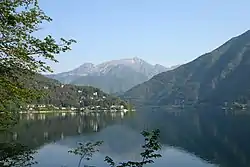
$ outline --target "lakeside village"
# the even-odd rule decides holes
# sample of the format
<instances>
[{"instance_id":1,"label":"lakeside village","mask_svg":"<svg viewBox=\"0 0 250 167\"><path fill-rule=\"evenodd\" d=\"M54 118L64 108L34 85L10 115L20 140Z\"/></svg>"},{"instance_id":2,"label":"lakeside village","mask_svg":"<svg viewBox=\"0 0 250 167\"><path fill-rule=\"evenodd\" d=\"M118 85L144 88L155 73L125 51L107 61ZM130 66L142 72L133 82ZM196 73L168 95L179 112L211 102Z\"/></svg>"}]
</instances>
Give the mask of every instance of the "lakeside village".
<instances>
[{"instance_id":1,"label":"lakeside village","mask_svg":"<svg viewBox=\"0 0 250 167\"><path fill-rule=\"evenodd\" d=\"M19 113L49 113L54 112L71 113L82 112L89 113L96 112L94 113L103 112L113 112L111 113L117 112L121 112L125 113L129 111L134 109L128 109L131 108L129 105L115 104L113 104L109 106L105 105L106 106L98 105L98 103L96 104L94 106L94 104L87 106L81 107L67 106L69 107L58 106L51 104L29 104ZM88 97L89 100L98 102L106 100L106 96L103 96L99 97L97 92L94 92L92 96ZM78 89L78 93L80 93L83 91L79 90ZM78 103L82 103L81 99ZM86 97L82 97L85 99L86 99Z\"/></svg>"},{"instance_id":2,"label":"lakeside village","mask_svg":"<svg viewBox=\"0 0 250 167\"><path fill-rule=\"evenodd\" d=\"M91 106L78 108L74 107L58 107L51 104L46 105L44 104L28 104L26 110L24 111L19 112L22 113L40 113L57 112L93 112L125 112L125 113L129 111L130 110L126 109L123 105L111 105L110 108L103 108L100 106Z\"/></svg>"}]
</instances>

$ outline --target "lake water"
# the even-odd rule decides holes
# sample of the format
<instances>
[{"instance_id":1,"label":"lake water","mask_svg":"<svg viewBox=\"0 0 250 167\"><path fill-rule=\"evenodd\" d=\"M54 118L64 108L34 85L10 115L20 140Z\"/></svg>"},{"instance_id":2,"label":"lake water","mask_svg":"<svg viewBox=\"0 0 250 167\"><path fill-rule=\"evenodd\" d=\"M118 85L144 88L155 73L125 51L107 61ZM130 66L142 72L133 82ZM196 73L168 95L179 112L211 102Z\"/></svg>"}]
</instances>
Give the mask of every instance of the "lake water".
<instances>
[{"instance_id":1,"label":"lake water","mask_svg":"<svg viewBox=\"0 0 250 167\"><path fill-rule=\"evenodd\" d=\"M78 142L97 141L104 141L99 152L94 155L92 160L84 163L88 165L107 166L103 160L106 155L110 156L117 162L122 162L128 160L140 160L139 154L143 143L143 137L139 134L143 129L151 130L156 128L160 129L160 139L162 146L161 154L162 158L157 159L154 164L147 166L167 167L213 167L217 166L226 167L232 167L239 166L241 167L250 166L250 131L250 117L247 112L229 112L210 110L204 111L168 110L139 109L134 113L120 114L122 113L90 114L31 114L21 115L19 124L12 130L11 134L1 134L1 141L11 140L19 142L32 148L37 150L37 154L34 155L38 164L33 166L40 167L59 167L63 166L74 167L78 165L79 157L69 154L68 151L76 147Z\"/></svg>"}]
</instances>

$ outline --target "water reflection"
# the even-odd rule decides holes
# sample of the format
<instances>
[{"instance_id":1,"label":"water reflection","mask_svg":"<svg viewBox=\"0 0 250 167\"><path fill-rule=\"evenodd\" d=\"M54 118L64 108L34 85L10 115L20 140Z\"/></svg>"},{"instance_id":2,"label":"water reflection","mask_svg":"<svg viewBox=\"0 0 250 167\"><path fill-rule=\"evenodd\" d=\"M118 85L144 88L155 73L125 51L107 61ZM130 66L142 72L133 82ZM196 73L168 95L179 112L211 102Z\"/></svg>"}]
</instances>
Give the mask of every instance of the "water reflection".
<instances>
[{"instance_id":1,"label":"water reflection","mask_svg":"<svg viewBox=\"0 0 250 167\"><path fill-rule=\"evenodd\" d=\"M40 147L46 143L54 142L60 140L64 139L65 136L73 136L90 133L98 132L102 128L104 128L110 124L117 123L121 122L124 117L124 114L118 112L110 114L106 113L102 114L96 113L88 113L90 114L82 113L78 114L64 113L42 114L21 114L19 123L11 130L11 133L7 133L1 134L0 140L1 142L10 141L15 141L27 145L32 148Z\"/></svg>"},{"instance_id":2,"label":"water reflection","mask_svg":"<svg viewBox=\"0 0 250 167\"><path fill-rule=\"evenodd\" d=\"M228 111L206 108L206 110L202 109L179 110L175 109L161 110L142 109L137 111L135 115L131 116L123 113L110 113L96 114L92 113L86 114L85 113L79 114L35 114L21 115L19 124L13 129L11 134L2 134L0 139L4 141L8 140L20 142L33 148L39 150L37 158L41 166L59 166L63 165L74 166L78 159L66 153L70 149L76 147L77 142L104 140L104 143L100 151L90 163L93 165L105 166L103 162L104 156L109 155L118 161L127 160L137 160L143 139L139 132L145 128L149 130L157 128L161 130L161 142L163 146L162 154L163 158L156 161L155 166L188 167L196 167L200 166L205 167L213 166L230 167L238 166L245 167L250 166L250 146L248 142L250 138L250 116L248 111Z\"/></svg>"},{"instance_id":3,"label":"water reflection","mask_svg":"<svg viewBox=\"0 0 250 167\"><path fill-rule=\"evenodd\" d=\"M213 109L202 110L182 111L177 114L172 112L167 112L166 110L158 111L157 114L151 112L142 115L150 128L157 128L161 129L161 140L163 144L179 148L195 155L211 163L226 167L241 166L241 167L250 166L250 146L248 142L250 138L250 122L249 111L225 111Z\"/></svg>"}]
</instances>

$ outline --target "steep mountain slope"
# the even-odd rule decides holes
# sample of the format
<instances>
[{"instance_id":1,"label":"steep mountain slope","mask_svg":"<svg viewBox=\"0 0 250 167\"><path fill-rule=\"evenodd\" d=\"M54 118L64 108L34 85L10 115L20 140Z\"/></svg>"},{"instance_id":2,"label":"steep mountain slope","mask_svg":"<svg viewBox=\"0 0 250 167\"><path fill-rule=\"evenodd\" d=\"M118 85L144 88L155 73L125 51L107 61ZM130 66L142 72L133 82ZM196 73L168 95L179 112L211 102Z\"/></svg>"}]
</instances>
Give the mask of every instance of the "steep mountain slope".
<instances>
[{"instance_id":1,"label":"steep mountain slope","mask_svg":"<svg viewBox=\"0 0 250 167\"><path fill-rule=\"evenodd\" d=\"M136 85L142 83L146 81L155 75L168 70L168 69L163 66L159 65L152 65L141 59L134 57L135 58L108 61L95 66L95 65L90 63L86 63L75 69L71 71L52 75L48 75L48 77L59 80L64 83L69 83L79 85L88 85L93 86L99 88L104 91L109 93L124 92Z\"/></svg>"},{"instance_id":2,"label":"steep mountain slope","mask_svg":"<svg viewBox=\"0 0 250 167\"><path fill-rule=\"evenodd\" d=\"M218 48L211 52L203 55L191 62L181 66L176 69L156 75L150 80L131 89L124 94L125 97L139 100L146 103L159 105L172 104L176 104L202 102L217 104L221 104L226 101L235 101L239 100L245 103L250 97L250 78L249 80L250 72L250 30L241 35L233 38Z\"/></svg>"}]
</instances>

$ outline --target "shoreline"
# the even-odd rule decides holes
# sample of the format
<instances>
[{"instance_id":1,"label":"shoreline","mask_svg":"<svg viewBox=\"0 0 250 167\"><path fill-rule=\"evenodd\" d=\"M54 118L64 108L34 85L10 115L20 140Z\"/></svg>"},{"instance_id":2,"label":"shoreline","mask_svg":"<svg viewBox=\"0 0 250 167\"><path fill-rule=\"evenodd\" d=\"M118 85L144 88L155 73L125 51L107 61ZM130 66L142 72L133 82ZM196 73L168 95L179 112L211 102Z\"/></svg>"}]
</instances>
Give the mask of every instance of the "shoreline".
<instances>
[{"instance_id":1,"label":"shoreline","mask_svg":"<svg viewBox=\"0 0 250 167\"><path fill-rule=\"evenodd\" d=\"M19 114L38 114L53 113L99 113L103 112L104 113L108 112L112 113L119 112L125 112L125 113L129 111L135 111L134 109L130 110L126 109L121 109L123 110L81 110L83 111L75 110L51 110L35 111L20 111Z\"/></svg>"}]
</instances>

